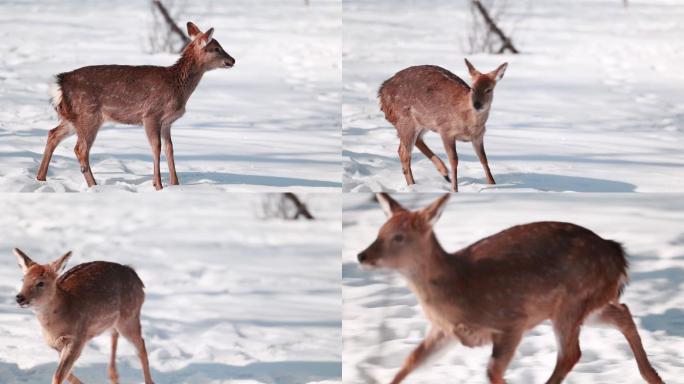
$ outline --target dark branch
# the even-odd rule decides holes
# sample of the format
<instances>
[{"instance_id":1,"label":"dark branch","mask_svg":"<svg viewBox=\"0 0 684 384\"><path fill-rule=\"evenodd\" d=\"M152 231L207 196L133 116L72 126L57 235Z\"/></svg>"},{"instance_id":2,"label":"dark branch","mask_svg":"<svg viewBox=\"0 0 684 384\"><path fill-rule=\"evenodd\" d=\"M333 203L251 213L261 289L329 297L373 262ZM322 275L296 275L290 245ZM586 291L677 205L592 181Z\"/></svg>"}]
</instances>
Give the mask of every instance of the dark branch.
<instances>
[{"instance_id":1,"label":"dark branch","mask_svg":"<svg viewBox=\"0 0 684 384\"><path fill-rule=\"evenodd\" d=\"M295 206L297 210L296 215L295 213L294 219L298 219L300 216L305 218L309 220L313 220L314 218L308 210L305 204L301 202L297 196L293 193L288 192L283 194L283 198L290 200Z\"/></svg>"},{"instance_id":2,"label":"dark branch","mask_svg":"<svg viewBox=\"0 0 684 384\"><path fill-rule=\"evenodd\" d=\"M480 13L487 24L490 30L498 36L501 40L503 44L497 53L502 53L508 48L513 54L518 54L519 52L515 47L512 42L510 38L504 34L491 17L486 9L479 0L472 0L473 5L477 8Z\"/></svg>"},{"instance_id":3,"label":"dark branch","mask_svg":"<svg viewBox=\"0 0 684 384\"><path fill-rule=\"evenodd\" d=\"M181 38L185 45L189 44L191 40L176 23L170 15L166 7L162 4L160 0L153 0L153 3L157 8L159 10L170 29L170 30L176 34Z\"/></svg>"}]
</instances>

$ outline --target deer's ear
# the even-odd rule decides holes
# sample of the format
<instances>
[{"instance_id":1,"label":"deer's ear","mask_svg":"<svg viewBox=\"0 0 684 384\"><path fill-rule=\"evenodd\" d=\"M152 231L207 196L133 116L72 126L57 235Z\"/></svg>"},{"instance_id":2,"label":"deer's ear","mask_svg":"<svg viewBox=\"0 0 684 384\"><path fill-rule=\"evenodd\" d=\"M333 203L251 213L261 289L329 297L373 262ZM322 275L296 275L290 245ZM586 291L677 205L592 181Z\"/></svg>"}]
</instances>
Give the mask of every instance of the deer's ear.
<instances>
[{"instance_id":1,"label":"deer's ear","mask_svg":"<svg viewBox=\"0 0 684 384\"><path fill-rule=\"evenodd\" d=\"M23 273L25 274L30 267L36 264L33 260L22 251L18 248L14 248L13 252L16 256L18 265L21 267Z\"/></svg>"},{"instance_id":2,"label":"deer's ear","mask_svg":"<svg viewBox=\"0 0 684 384\"><path fill-rule=\"evenodd\" d=\"M398 202L385 193L377 193L376 196L379 203L381 207L387 216L390 217L397 213L406 211L406 209L401 206Z\"/></svg>"},{"instance_id":3,"label":"deer's ear","mask_svg":"<svg viewBox=\"0 0 684 384\"><path fill-rule=\"evenodd\" d=\"M490 76L497 82L502 79L507 68L508 63L504 63L501 65L495 70L489 73Z\"/></svg>"},{"instance_id":4,"label":"deer's ear","mask_svg":"<svg viewBox=\"0 0 684 384\"><path fill-rule=\"evenodd\" d=\"M469 62L467 58L464 60L469 72L470 76L473 77L480 75L480 72Z\"/></svg>"},{"instance_id":5,"label":"deer's ear","mask_svg":"<svg viewBox=\"0 0 684 384\"><path fill-rule=\"evenodd\" d=\"M188 34L192 40L193 40L202 33L198 27L193 23L192 22L188 22L187 24L187 28Z\"/></svg>"},{"instance_id":6,"label":"deer's ear","mask_svg":"<svg viewBox=\"0 0 684 384\"><path fill-rule=\"evenodd\" d=\"M211 28L205 33L200 34L195 40L198 42L200 48L204 48L212 39L212 37L214 30L215 29Z\"/></svg>"},{"instance_id":7,"label":"deer's ear","mask_svg":"<svg viewBox=\"0 0 684 384\"><path fill-rule=\"evenodd\" d=\"M214 32L214 28L212 27L206 32L205 32L203 37L206 41L208 44L212 39L212 37Z\"/></svg>"},{"instance_id":8,"label":"deer's ear","mask_svg":"<svg viewBox=\"0 0 684 384\"><path fill-rule=\"evenodd\" d=\"M51 263L50 262L50 266L54 271L54 272L58 274L62 272L66 266L68 261L72 254L72 253L73 252L69 251L56 260Z\"/></svg>"},{"instance_id":9,"label":"deer's ear","mask_svg":"<svg viewBox=\"0 0 684 384\"><path fill-rule=\"evenodd\" d=\"M443 211L446 206L446 202L450 199L450 194L446 193L420 212L421 214L428 223L432 226L437 222Z\"/></svg>"}]
</instances>

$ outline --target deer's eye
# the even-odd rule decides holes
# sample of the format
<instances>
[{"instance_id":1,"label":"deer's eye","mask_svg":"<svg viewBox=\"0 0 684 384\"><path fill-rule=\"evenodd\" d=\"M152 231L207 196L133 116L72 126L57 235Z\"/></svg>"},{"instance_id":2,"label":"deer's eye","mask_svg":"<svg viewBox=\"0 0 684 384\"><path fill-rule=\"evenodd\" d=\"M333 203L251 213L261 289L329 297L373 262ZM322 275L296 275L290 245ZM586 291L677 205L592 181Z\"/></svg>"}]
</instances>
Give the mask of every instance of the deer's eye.
<instances>
[{"instance_id":1,"label":"deer's eye","mask_svg":"<svg viewBox=\"0 0 684 384\"><path fill-rule=\"evenodd\" d=\"M402 243L403 242L405 238L403 234L399 233L397 234L395 234L392 238L392 242L396 244Z\"/></svg>"},{"instance_id":2,"label":"deer's eye","mask_svg":"<svg viewBox=\"0 0 684 384\"><path fill-rule=\"evenodd\" d=\"M489 89L485 91L486 94L490 94L492 91L492 89Z\"/></svg>"},{"instance_id":3,"label":"deer's eye","mask_svg":"<svg viewBox=\"0 0 684 384\"><path fill-rule=\"evenodd\" d=\"M41 288L44 287L45 283L41 281L37 283L36 286L37 288Z\"/></svg>"}]
</instances>

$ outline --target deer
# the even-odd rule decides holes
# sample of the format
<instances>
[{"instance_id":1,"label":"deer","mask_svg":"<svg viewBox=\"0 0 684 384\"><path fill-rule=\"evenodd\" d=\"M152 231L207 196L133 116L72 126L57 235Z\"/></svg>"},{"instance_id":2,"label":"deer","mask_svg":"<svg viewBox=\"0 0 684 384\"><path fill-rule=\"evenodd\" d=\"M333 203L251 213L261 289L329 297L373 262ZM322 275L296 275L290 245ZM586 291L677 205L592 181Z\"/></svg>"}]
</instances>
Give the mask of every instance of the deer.
<instances>
[{"instance_id":1,"label":"deer","mask_svg":"<svg viewBox=\"0 0 684 384\"><path fill-rule=\"evenodd\" d=\"M62 274L72 253L68 252L48 264L39 264L35 262L21 250L14 248L14 254L23 273L23 284L20 291L16 296L16 301L21 308L29 308L35 313L41 326L44 339L48 345L59 353L60 360L52 379L52 384L61 384L66 380L72 384L82 383L72 372L73 367L88 341L111 329L111 357L108 368L109 378L112 384L118 384L118 375L116 365L116 354L119 335L130 341L137 350L142 366L145 384L153 384L140 319L142 306L145 298L143 281L131 267L104 261L96 261L79 264Z\"/></svg>"},{"instance_id":2,"label":"deer","mask_svg":"<svg viewBox=\"0 0 684 384\"><path fill-rule=\"evenodd\" d=\"M490 73L480 73L466 58L465 60L472 82L472 87L459 77L442 67L431 65L414 66L401 70L382 84L378 91L379 105L386 119L395 127L400 141L398 152L403 172L408 186L415 184L411 166L411 158L414 145L434 164L438 171L451 186L453 193L458 191L457 176L458 156L456 150L456 141L471 142L474 149L484 169L488 184L494 185L495 181L490 170L484 146L485 125L488 118L493 98L493 89L503 77L508 65L504 63ZM451 168L451 178L445 164L425 143L423 136L428 130L440 134Z\"/></svg>"},{"instance_id":3,"label":"deer","mask_svg":"<svg viewBox=\"0 0 684 384\"><path fill-rule=\"evenodd\" d=\"M96 184L89 161L89 154L99 129L106 122L143 126L153 154L153 184L156 190L162 190L160 170L160 155L163 141L169 172L169 184L178 185L171 134L171 125L184 115L187 101L198 85L205 72L220 68L232 68L236 60L227 53L213 36L214 28L203 33L193 22L187 22L187 31L192 41L182 50L179 60L169 67L157 66L100 65L83 67L70 72L58 74L51 90L52 95L51 102L59 117L60 122L55 128L49 131L43 157L36 177L38 181L45 181L52 154L61 141L75 133L77 140L74 150L89 189Z\"/></svg>"},{"instance_id":4,"label":"deer","mask_svg":"<svg viewBox=\"0 0 684 384\"><path fill-rule=\"evenodd\" d=\"M556 366L546 384L560 384L580 358L579 334L582 325L606 325L617 329L624 335L635 357L640 374L648 384L664 383L649 361L628 307L619 300L626 283L628 263L621 243L602 238L590 230L575 224L562 222L536 222L514 226L476 242L451 254L443 249L434 232L434 225L444 210L450 194L446 194L419 211L409 211L385 193L376 196L388 219L381 227L375 241L357 256L359 263L366 268L396 271L406 279L431 325L426 337L405 361L391 383L398 384L427 359L455 340L468 348L492 344L492 354L486 371L489 381L494 384L504 384L504 374L525 332L547 319L551 321L558 345Z\"/></svg>"}]
</instances>

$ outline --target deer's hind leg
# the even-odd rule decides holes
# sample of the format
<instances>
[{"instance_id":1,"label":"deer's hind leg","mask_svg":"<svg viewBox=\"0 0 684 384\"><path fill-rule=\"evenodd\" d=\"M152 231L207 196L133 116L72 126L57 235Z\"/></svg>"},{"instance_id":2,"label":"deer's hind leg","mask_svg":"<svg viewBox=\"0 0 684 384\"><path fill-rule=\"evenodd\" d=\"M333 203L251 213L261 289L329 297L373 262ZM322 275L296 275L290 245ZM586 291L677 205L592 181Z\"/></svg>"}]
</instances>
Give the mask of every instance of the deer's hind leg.
<instances>
[{"instance_id":1,"label":"deer's hind leg","mask_svg":"<svg viewBox=\"0 0 684 384\"><path fill-rule=\"evenodd\" d=\"M576 308L567 308L559 312L552 318L552 322L558 345L557 360L555 368L551 376L545 384L560 384L570 371L581 358L581 353L579 341L580 328L585 315L584 309L581 305Z\"/></svg>"},{"instance_id":2,"label":"deer's hind leg","mask_svg":"<svg viewBox=\"0 0 684 384\"><path fill-rule=\"evenodd\" d=\"M118 372L116 366L116 356L118 343L119 333L113 328L111 335L111 356L109 365L108 370L109 379L112 384L118 384L119 378Z\"/></svg>"},{"instance_id":3,"label":"deer's hind leg","mask_svg":"<svg viewBox=\"0 0 684 384\"><path fill-rule=\"evenodd\" d=\"M600 310L598 320L603 323L613 326L621 332L627 340L632 351L636 359L639 371L644 380L650 384L659 384L664 383L648 360L648 358L643 346L635 324L633 320L630 312L626 305L622 304L615 304L611 303Z\"/></svg>"},{"instance_id":4,"label":"deer's hind leg","mask_svg":"<svg viewBox=\"0 0 684 384\"><path fill-rule=\"evenodd\" d=\"M412 127L404 123L397 123L397 130L399 134L400 143L398 149L398 153L402 166L402 170L408 186L415 184L411 168L411 157L412 151L415 141L415 137Z\"/></svg>"},{"instance_id":5,"label":"deer's hind leg","mask_svg":"<svg viewBox=\"0 0 684 384\"><path fill-rule=\"evenodd\" d=\"M152 380L146 348L144 340L142 336L142 331L140 321L140 315L139 310L135 315L128 319L121 319L117 325L116 328L119 333L135 347L141 362L145 384L154 384Z\"/></svg>"},{"instance_id":6,"label":"deer's hind leg","mask_svg":"<svg viewBox=\"0 0 684 384\"><path fill-rule=\"evenodd\" d=\"M446 181L450 183L451 181L448 174L448 170L446 166L442 160L435 154L429 148L424 141L420 133L416 139L415 146L429 159L433 162L439 173L444 177Z\"/></svg>"},{"instance_id":7,"label":"deer's hind leg","mask_svg":"<svg viewBox=\"0 0 684 384\"><path fill-rule=\"evenodd\" d=\"M96 182L92 173L89 161L89 156L90 150L95 140L98 131L102 124L101 118L94 117L86 119L81 119L74 123L77 135L77 142L74 150L77 158L80 164L80 169L89 187L96 185Z\"/></svg>"},{"instance_id":8,"label":"deer's hind leg","mask_svg":"<svg viewBox=\"0 0 684 384\"><path fill-rule=\"evenodd\" d=\"M456 150L456 139L445 134L441 134L441 138L451 167L451 187L453 193L458 191L457 177L458 157Z\"/></svg>"},{"instance_id":9,"label":"deer's hind leg","mask_svg":"<svg viewBox=\"0 0 684 384\"><path fill-rule=\"evenodd\" d=\"M49 131L47 140L42 160L37 173L36 179L40 181L45 181L52 155L54 151L61 141L75 133L73 126L67 121L62 121L58 126Z\"/></svg>"}]
</instances>

